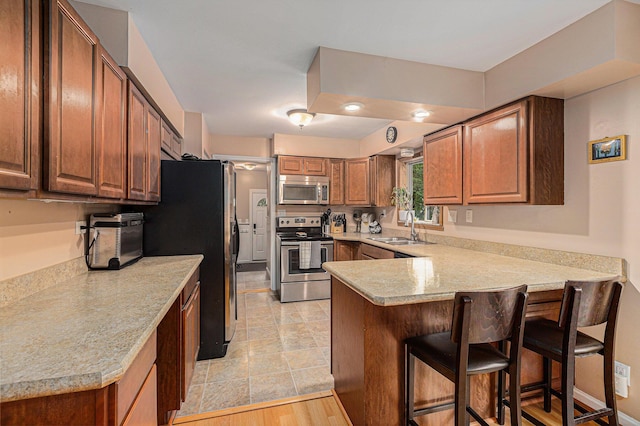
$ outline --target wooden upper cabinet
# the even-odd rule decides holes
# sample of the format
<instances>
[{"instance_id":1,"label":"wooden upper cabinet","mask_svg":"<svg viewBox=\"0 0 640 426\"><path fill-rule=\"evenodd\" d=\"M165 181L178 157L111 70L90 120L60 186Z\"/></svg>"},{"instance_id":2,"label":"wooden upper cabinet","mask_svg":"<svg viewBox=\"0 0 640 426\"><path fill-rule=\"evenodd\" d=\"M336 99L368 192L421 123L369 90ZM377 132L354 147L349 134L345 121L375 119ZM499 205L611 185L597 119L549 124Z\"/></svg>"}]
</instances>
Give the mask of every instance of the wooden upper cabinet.
<instances>
[{"instance_id":1,"label":"wooden upper cabinet","mask_svg":"<svg viewBox=\"0 0 640 426\"><path fill-rule=\"evenodd\" d=\"M147 139L147 169L146 174L147 176L146 201L160 201L160 171L161 163L160 159L161 151L161 119L159 114L151 105L147 103L146 117Z\"/></svg>"},{"instance_id":2,"label":"wooden upper cabinet","mask_svg":"<svg viewBox=\"0 0 640 426\"><path fill-rule=\"evenodd\" d=\"M329 204L334 205L341 205L345 204L345 160L331 159L329 167L330 188L329 195L330 193Z\"/></svg>"},{"instance_id":3,"label":"wooden upper cabinet","mask_svg":"<svg viewBox=\"0 0 640 426\"><path fill-rule=\"evenodd\" d=\"M166 152L169 156L175 159L180 159L182 154L181 149L181 141L179 137L174 133L169 124L162 120L161 135L161 146L162 150Z\"/></svg>"},{"instance_id":4,"label":"wooden upper cabinet","mask_svg":"<svg viewBox=\"0 0 640 426\"><path fill-rule=\"evenodd\" d=\"M139 90L129 80L128 89L128 198L135 200L145 200L147 187L146 148L146 100Z\"/></svg>"},{"instance_id":5,"label":"wooden upper cabinet","mask_svg":"<svg viewBox=\"0 0 640 426\"><path fill-rule=\"evenodd\" d=\"M40 2L36 0L3 0L0 4L0 75L0 126L2 136L0 142L0 188L23 190L37 189L39 174L38 148L41 135L40 129L41 117L39 113L41 68L40 53Z\"/></svg>"},{"instance_id":6,"label":"wooden upper cabinet","mask_svg":"<svg viewBox=\"0 0 640 426\"><path fill-rule=\"evenodd\" d=\"M302 175L304 170L303 165L303 157L283 156L278 156L278 173L282 175Z\"/></svg>"},{"instance_id":7,"label":"wooden upper cabinet","mask_svg":"<svg viewBox=\"0 0 640 426\"><path fill-rule=\"evenodd\" d=\"M563 101L558 99L531 97L501 108L465 123L464 146L464 203L502 203L563 204Z\"/></svg>"},{"instance_id":8,"label":"wooden upper cabinet","mask_svg":"<svg viewBox=\"0 0 640 426\"><path fill-rule=\"evenodd\" d=\"M370 161L368 157L360 159L351 159L345 160L345 205L357 205L368 206L371 204L370 195Z\"/></svg>"},{"instance_id":9,"label":"wooden upper cabinet","mask_svg":"<svg viewBox=\"0 0 640 426\"><path fill-rule=\"evenodd\" d=\"M44 109L45 113L44 156L44 189L56 192L93 195L97 194L96 140L98 133L95 128L96 108L100 108L100 104L97 100L98 64L98 39L66 0L49 0L48 18L45 22L45 63L49 64L45 72L45 96Z\"/></svg>"},{"instance_id":10,"label":"wooden upper cabinet","mask_svg":"<svg viewBox=\"0 0 640 426\"><path fill-rule=\"evenodd\" d=\"M126 179L127 163L126 105L127 101L127 77L115 62L101 46L100 53L98 91L98 97L100 104L99 113L96 120L98 152L98 196L109 198L127 198L127 183Z\"/></svg>"},{"instance_id":11,"label":"wooden upper cabinet","mask_svg":"<svg viewBox=\"0 0 640 426\"><path fill-rule=\"evenodd\" d=\"M128 169L129 173L128 184L128 198L133 200L152 201L160 201L160 161L161 137L161 120L160 116L130 80L128 86Z\"/></svg>"},{"instance_id":12,"label":"wooden upper cabinet","mask_svg":"<svg viewBox=\"0 0 640 426\"><path fill-rule=\"evenodd\" d=\"M285 156L278 156L278 173L281 175L298 175L321 176L327 176L328 160L323 158L309 157Z\"/></svg>"},{"instance_id":13,"label":"wooden upper cabinet","mask_svg":"<svg viewBox=\"0 0 640 426\"><path fill-rule=\"evenodd\" d=\"M391 206L391 196L393 188L395 184L395 156L391 155L378 155L370 157L370 199L371 205L380 207Z\"/></svg>"},{"instance_id":14,"label":"wooden upper cabinet","mask_svg":"<svg viewBox=\"0 0 640 426\"><path fill-rule=\"evenodd\" d=\"M303 175L322 176L327 176L327 166L328 160L321 158L303 158Z\"/></svg>"},{"instance_id":15,"label":"wooden upper cabinet","mask_svg":"<svg viewBox=\"0 0 640 426\"><path fill-rule=\"evenodd\" d=\"M445 204L462 204L463 200L462 182L463 134L462 126L459 125L425 136L423 153L424 175L424 205Z\"/></svg>"}]
</instances>

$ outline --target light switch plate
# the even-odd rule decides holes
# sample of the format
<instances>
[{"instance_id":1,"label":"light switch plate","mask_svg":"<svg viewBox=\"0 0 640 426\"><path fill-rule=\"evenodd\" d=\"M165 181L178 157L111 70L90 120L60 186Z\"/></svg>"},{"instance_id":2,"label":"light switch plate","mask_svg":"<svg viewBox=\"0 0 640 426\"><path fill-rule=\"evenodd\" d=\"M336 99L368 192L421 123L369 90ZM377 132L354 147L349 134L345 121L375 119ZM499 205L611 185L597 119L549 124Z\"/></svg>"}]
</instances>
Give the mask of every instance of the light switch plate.
<instances>
[{"instance_id":1,"label":"light switch plate","mask_svg":"<svg viewBox=\"0 0 640 426\"><path fill-rule=\"evenodd\" d=\"M468 223L472 223L473 221L473 211L471 210L466 210L466 222Z\"/></svg>"},{"instance_id":2,"label":"light switch plate","mask_svg":"<svg viewBox=\"0 0 640 426\"><path fill-rule=\"evenodd\" d=\"M457 210L448 210L448 222L453 223L455 223L457 220Z\"/></svg>"}]
</instances>

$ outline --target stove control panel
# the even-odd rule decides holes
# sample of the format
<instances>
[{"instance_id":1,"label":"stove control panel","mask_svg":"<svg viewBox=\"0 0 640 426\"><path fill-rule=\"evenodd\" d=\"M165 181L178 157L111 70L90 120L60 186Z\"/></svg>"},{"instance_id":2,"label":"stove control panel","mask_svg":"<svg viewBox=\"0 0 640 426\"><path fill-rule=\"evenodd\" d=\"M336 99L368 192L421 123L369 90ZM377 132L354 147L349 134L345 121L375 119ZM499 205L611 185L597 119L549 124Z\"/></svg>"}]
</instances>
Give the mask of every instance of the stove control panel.
<instances>
[{"instance_id":1,"label":"stove control panel","mask_svg":"<svg viewBox=\"0 0 640 426\"><path fill-rule=\"evenodd\" d=\"M277 228L284 228L291 227L295 228L304 227L321 227L321 217L317 216L288 216L284 217L277 217Z\"/></svg>"}]
</instances>

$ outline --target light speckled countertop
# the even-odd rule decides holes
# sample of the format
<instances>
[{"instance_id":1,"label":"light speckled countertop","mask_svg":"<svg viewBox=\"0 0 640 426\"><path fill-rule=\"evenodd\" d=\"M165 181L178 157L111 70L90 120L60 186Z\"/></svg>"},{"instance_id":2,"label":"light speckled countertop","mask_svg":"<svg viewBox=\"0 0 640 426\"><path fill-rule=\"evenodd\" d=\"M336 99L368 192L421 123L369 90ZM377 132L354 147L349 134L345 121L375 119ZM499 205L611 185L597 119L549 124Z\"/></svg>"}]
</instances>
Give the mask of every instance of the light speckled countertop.
<instances>
[{"instance_id":1,"label":"light speckled countertop","mask_svg":"<svg viewBox=\"0 0 640 426\"><path fill-rule=\"evenodd\" d=\"M456 291L485 290L527 284L530 292L547 290L562 289L566 280L589 280L613 278L618 275L589 270L464 249L438 244L407 246L395 246L369 240L370 235L360 235L355 233L334 235L334 239L361 242L374 245L394 251L400 251L418 257L405 259L390 259L371 261L345 261L324 263L322 267L375 305L388 306L452 299Z\"/></svg>"},{"instance_id":2,"label":"light speckled countertop","mask_svg":"<svg viewBox=\"0 0 640 426\"><path fill-rule=\"evenodd\" d=\"M93 271L79 275L2 308L0 312L0 401L6 401L101 388L119 380L158 325L202 260L202 255L147 257L119 271Z\"/></svg>"}]
</instances>

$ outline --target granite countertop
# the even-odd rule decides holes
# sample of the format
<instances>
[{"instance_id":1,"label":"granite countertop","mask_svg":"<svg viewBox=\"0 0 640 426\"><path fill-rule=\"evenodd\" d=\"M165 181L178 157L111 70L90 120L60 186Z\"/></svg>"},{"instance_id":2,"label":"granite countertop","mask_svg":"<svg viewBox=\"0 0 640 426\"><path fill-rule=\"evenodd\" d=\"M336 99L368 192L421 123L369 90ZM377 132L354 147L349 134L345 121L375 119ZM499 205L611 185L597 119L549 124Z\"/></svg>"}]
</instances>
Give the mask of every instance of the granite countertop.
<instances>
[{"instance_id":1,"label":"granite countertop","mask_svg":"<svg viewBox=\"0 0 640 426\"><path fill-rule=\"evenodd\" d=\"M406 246L395 246L366 239L371 235L362 236L354 233L334 235L334 239L364 242L394 251L399 251L418 257L399 259L384 259L372 261L353 261L327 262L323 264L323 268L375 305L390 306L444 300L452 300L456 291L486 290L528 284L530 292L562 289L566 280L590 280L616 278L615 274L584 269L459 248L438 244Z\"/></svg>"},{"instance_id":2,"label":"granite countertop","mask_svg":"<svg viewBox=\"0 0 640 426\"><path fill-rule=\"evenodd\" d=\"M119 271L90 271L48 288L3 308L0 312L0 402L101 388L119 380L163 318L203 259L201 255L147 257Z\"/></svg>"}]
</instances>

